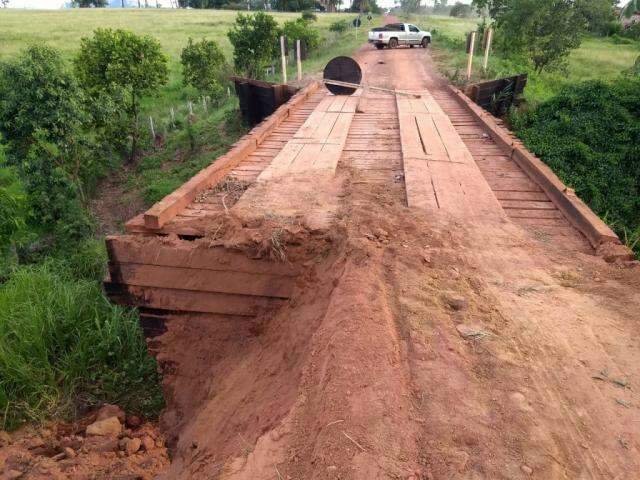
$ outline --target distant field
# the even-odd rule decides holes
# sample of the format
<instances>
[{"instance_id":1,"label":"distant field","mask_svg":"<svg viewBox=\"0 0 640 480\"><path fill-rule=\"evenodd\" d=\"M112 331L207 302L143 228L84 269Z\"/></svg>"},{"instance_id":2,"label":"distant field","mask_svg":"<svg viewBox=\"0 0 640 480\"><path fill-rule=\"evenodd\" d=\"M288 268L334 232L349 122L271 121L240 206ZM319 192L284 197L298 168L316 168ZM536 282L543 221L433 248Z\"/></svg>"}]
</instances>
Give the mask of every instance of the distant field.
<instances>
[{"instance_id":1,"label":"distant field","mask_svg":"<svg viewBox=\"0 0 640 480\"><path fill-rule=\"evenodd\" d=\"M71 56L77 48L80 38L91 34L93 30L100 27L123 28L142 34L152 35L158 39L167 53L176 61L182 48L189 37L200 38L205 37L217 40L230 59L232 54L226 33L232 24L238 12L221 10L117 9L73 9L50 11L44 11L1 9L0 14L0 59L14 55L28 43L44 41ZM350 18L354 15L336 14L318 14L317 26L322 30L327 31L330 24L340 18ZM271 13L280 23L300 16L295 13Z\"/></svg>"},{"instance_id":2,"label":"distant field","mask_svg":"<svg viewBox=\"0 0 640 480\"><path fill-rule=\"evenodd\" d=\"M104 27L128 29L140 34L148 34L158 39L169 58L170 75L168 85L163 88L159 96L144 100L145 110L149 113L164 112L182 102L190 95L182 86L179 56L189 37L196 39L206 38L217 40L231 64L233 52L226 34L231 27L238 12L225 10L139 9L72 9L49 11L0 9L0 61L14 56L27 45L34 42L44 42L61 50L67 59L71 59L78 48L80 39L91 34L96 28ZM350 55L364 40L368 21L365 21L357 40L352 29L338 37L328 29L331 23L341 19L352 20L354 14L317 14L318 20L311 25L319 30L324 39L324 44L303 65L306 74L322 69L327 60L338 55ZM281 23L299 17L299 13L269 12ZM295 66L291 65L289 76L293 76ZM379 22L379 17L375 17L371 23Z\"/></svg>"},{"instance_id":3,"label":"distant field","mask_svg":"<svg viewBox=\"0 0 640 480\"><path fill-rule=\"evenodd\" d=\"M583 39L581 46L570 54L566 72L554 72L538 74L530 73L525 95L530 102L544 101L554 94L564 83L592 79L604 80L613 78L632 66L635 60L640 54L640 41L629 44L616 44L611 38L592 37L588 36ZM474 29L480 18L462 19L437 16L415 16L411 19L422 27L434 30L433 45L436 59L441 66L451 74L457 69L462 73L466 68L466 57L463 44L453 48L449 43L439 42L443 35L462 42L466 33ZM490 58L488 77L493 78L505 75L520 73L518 66L495 55ZM474 59L474 74L480 79L481 55L476 55Z\"/></svg>"}]
</instances>

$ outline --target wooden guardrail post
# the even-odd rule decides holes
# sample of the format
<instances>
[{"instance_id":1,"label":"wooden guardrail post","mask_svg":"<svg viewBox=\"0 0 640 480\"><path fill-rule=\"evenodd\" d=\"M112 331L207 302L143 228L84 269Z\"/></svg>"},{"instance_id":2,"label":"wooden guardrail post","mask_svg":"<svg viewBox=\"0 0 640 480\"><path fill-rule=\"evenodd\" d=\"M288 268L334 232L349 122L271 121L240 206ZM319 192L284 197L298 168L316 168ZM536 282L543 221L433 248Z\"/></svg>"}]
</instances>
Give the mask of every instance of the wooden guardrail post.
<instances>
[{"instance_id":1,"label":"wooden guardrail post","mask_svg":"<svg viewBox=\"0 0 640 480\"><path fill-rule=\"evenodd\" d=\"M297 79L299 82L302 78L301 54L301 44L300 39L296 40L296 51L297 73Z\"/></svg>"},{"instance_id":2,"label":"wooden guardrail post","mask_svg":"<svg viewBox=\"0 0 640 480\"><path fill-rule=\"evenodd\" d=\"M483 72L487 70L489 54L491 46L493 30L494 29L490 28L489 27L486 39L484 56L483 63Z\"/></svg>"},{"instance_id":3,"label":"wooden guardrail post","mask_svg":"<svg viewBox=\"0 0 640 480\"><path fill-rule=\"evenodd\" d=\"M281 35L280 39L281 55L282 75L283 79L283 83L287 83L286 59L285 52L285 37Z\"/></svg>"},{"instance_id":4,"label":"wooden guardrail post","mask_svg":"<svg viewBox=\"0 0 640 480\"><path fill-rule=\"evenodd\" d=\"M472 71L473 51L474 53L476 32L474 31L469 34L471 35L469 45L468 57L467 70L466 74L467 80L470 80Z\"/></svg>"}]
</instances>

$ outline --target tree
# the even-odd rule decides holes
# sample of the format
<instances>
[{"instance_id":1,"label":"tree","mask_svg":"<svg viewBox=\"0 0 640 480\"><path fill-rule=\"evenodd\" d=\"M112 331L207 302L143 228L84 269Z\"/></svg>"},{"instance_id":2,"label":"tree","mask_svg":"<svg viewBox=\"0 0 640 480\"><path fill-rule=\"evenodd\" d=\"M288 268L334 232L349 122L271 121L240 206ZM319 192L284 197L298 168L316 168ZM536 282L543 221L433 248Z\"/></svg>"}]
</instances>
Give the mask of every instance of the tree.
<instances>
[{"instance_id":1,"label":"tree","mask_svg":"<svg viewBox=\"0 0 640 480\"><path fill-rule=\"evenodd\" d=\"M315 0L273 0L271 3L273 10L282 11L300 11L313 9L315 6Z\"/></svg>"},{"instance_id":2,"label":"tree","mask_svg":"<svg viewBox=\"0 0 640 480\"><path fill-rule=\"evenodd\" d=\"M92 8L90 7L99 8L105 8L108 4L108 0L74 0L72 5L82 8Z\"/></svg>"},{"instance_id":3,"label":"tree","mask_svg":"<svg viewBox=\"0 0 640 480\"><path fill-rule=\"evenodd\" d=\"M189 38L187 46L182 50L181 57L181 61L183 68L184 84L193 86L200 91L209 95L213 98L217 98L221 96L223 92L223 78L226 68L226 63L224 55L218 44L214 41L204 39L198 42L193 42L192 38Z\"/></svg>"},{"instance_id":4,"label":"tree","mask_svg":"<svg viewBox=\"0 0 640 480\"><path fill-rule=\"evenodd\" d=\"M587 28L590 32L600 34L606 34L608 22L612 21L615 17L614 12L614 6L617 2L614 0L576 0L575 3L577 9L581 12L587 23Z\"/></svg>"},{"instance_id":5,"label":"tree","mask_svg":"<svg viewBox=\"0 0 640 480\"><path fill-rule=\"evenodd\" d=\"M78 201L83 197L83 180L95 166L97 155L93 154L93 145L85 126L89 116L83 107L84 101L83 94L75 79L68 71L58 51L45 45L31 45L15 59L0 65L0 135L6 139L6 150L9 164L15 166L20 173L29 202L28 219L41 231L56 231L59 240L70 235L85 235L89 225Z\"/></svg>"},{"instance_id":6,"label":"tree","mask_svg":"<svg viewBox=\"0 0 640 480\"><path fill-rule=\"evenodd\" d=\"M254 14L246 14L238 13L234 24L227 34L230 41L234 48L234 64L237 71L249 77L258 78L263 74L264 70L277 55L280 31L274 17L263 12L258 12Z\"/></svg>"},{"instance_id":7,"label":"tree","mask_svg":"<svg viewBox=\"0 0 640 480\"><path fill-rule=\"evenodd\" d=\"M7 8L10 0L0 0L0 3L2 3L3 8Z\"/></svg>"},{"instance_id":8,"label":"tree","mask_svg":"<svg viewBox=\"0 0 640 480\"><path fill-rule=\"evenodd\" d=\"M290 48L295 48L295 41L300 40L306 47L308 51L318 48L320 41L320 36L317 30L312 27L308 21L306 21L302 18L298 18L298 19L285 22L283 26L283 33L288 39Z\"/></svg>"},{"instance_id":9,"label":"tree","mask_svg":"<svg viewBox=\"0 0 640 480\"><path fill-rule=\"evenodd\" d=\"M36 142L41 141L55 145L63 153L76 143L78 135L88 115L82 109L83 101L82 93L75 79L67 69L59 51L42 44L28 46L15 60L0 63L0 135L6 139L8 156L18 164Z\"/></svg>"},{"instance_id":10,"label":"tree","mask_svg":"<svg viewBox=\"0 0 640 480\"><path fill-rule=\"evenodd\" d=\"M131 137L130 160L134 159L137 152L139 135L138 118L140 110L140 102L143 97L154 93L167 82L168 76L167 57L162 53L160 43L151 36L140 36L126 30L96 29L92 38L82 38L80 51L74 59L75 71L81 85L93 96L104 94L123 101L129 125L128 133Z\"/></svg>"},{"instance_id":11,"label":"tree","mask_svg":"<svg viewBox=\"0 0 640 480\"><path fill-rule=\"evenodd\" d=\"M583 13L577 6L575 0L474 0L474 5L480 10L486 9L495 22L497 32L496 41L502 49L511 53L526 53L538 72L563 66L569 53L580 45L581 35L585 30L587 25Z\"/></svg>"},{"instance_id":12,"label":"tree","mask_svg":"<svg viewBox=\"0 0 640 480\"><path fill-rule=\"evenodd\" d=\"M635 13L640 12L640 0L631 0L622 8L621 13L622 16L628 18L635 14Z\"/></svg>"},{"instance_id":13,"label":"tree","mask_svg":"<svg viewBox=\"0 0 640 480\"><path fill-rule=\"evenodd\" d=\"M434 13L442 13L446 11L447 10L448 0L435 0L434 3Z\"/></svg>"},{"instance_id":14,"label":"tree","mask_svg":"<svg viewBox=\"0 0 640 480\"><path fill-rule=\"evenodd\" d=\"M413 13L418 11L420 6L420 0L400 0L401 6L402 11L406 13Z\"/></svg>"},{"instance_id":15,"label":"tree","mask_svg":"<svg viewBox=\"0 0 640 480\"><path fill-rule=\"evenodd\" d=\"M449 14L452 17L456 17L461 18L470 16L472 12L472 8L471 5L464 4L460 2L456 2L451 8Z\"/></svg>"}]
</instances>

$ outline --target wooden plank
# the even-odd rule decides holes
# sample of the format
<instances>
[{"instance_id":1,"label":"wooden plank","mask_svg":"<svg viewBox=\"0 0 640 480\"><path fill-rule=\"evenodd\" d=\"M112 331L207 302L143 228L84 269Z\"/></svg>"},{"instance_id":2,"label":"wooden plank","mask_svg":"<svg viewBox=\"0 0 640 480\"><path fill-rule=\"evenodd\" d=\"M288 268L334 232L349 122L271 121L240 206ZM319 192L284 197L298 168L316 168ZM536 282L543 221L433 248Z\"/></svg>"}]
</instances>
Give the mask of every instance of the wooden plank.
<instances>
[{"instance_id":1,"label":"wooden plank","mask_svg":"<svg viewBox=\"0 0 640 480\"><path fill-rule=\"evenodd\" d=\"M422 148L431 160L450 161L449 156L441 137L434 123L433 115L417 115L415 118Z\"/></svg>"},{"instance_id":2,"label":"wooden plank","mask_svg":"<svg viewBox=\"0 0 640 480\"><path fill-rule=\"evenodd\" d=\"M260 296L265 297L289 298L293 289L293 277L258 273L251 273L231 271L221 271L180 267L175 267L127 263L119 263L109 262L109 269L112 282L147 287L157 287L184 290Z\"/></svg>"},{"instance_id":3,"label":"wooden plank","mask_svg":"<svg viewBox=\"0 0 640 480\"><path fill-rule=\"evenodd\" d=\"M549 201L537 201L515 200L502 200L501 205L506 209L518 209L541 210L556 210L557 208L553 202Z\"/></svg>"},{"instance_id":4,"label":"wooden plank","mask_svg":"<svg viewBox=\"0 0 640 480\"><path fill-rule=\"evenodd\" d=\"M259 144L267 135L275 130L286 118L291 110L303 103L311 93L318 89L319 84L314 82L298 93L288 102L282 105L267 119L255 128L232 148L228 153L220 157L209 166L202 170L187 182L155 204L144 214L144 226L149 229L159 229L192 201L200 191L219 182L245 158L256 150Z\"/></svg>"},{"instance_id":5,"label":"wooden plank","mask_svg":"<svg viewBox=\"0 0 640 480\"><path fill-rule=\"evenodd\" d=\"M298 268L291 264L264 259L251 259L245 253L234 251L220 247L209 247L204 243L176 240L169 242L157 237L121 236L109 236L105 239L110 261L121 263L131 263L221 271L231 271L258 274L267 274L283 276L296 276L299 272Z\"/></svg>"},{"instance_id":6,"label":"wooden plank","mask_svg":"<svg viewBox=\"0 0 640 480\"><path fill-rule=\"evenodd\" d=\"M531 192L542 192L542 189L536 184L530 180L526 179L500 178L493 179L488 179L487 181L493 190L515 190Z\"/></svg>"},{"instance_id":7,"label":"wooden plank","mask_svg":"<svg viewBox=\"0 0 640 480\"><path fill-rule=\"evenodd\" d=\"M244 316L255 316L262 310L273 306L282 301L266 297L255 297L251 296L201 292L161 288L132 286L108 282L104 282L104 287L107 294L116 304L182 312L194 312Z\"/></svg>"},{"instance_id":8,"label":"wooden plank","mask_svg":"<svg viewBox=\"0 0 640 480\"><path fill-rule=\"evenodd\" d=\"M494 193L500 201L511 200L520 200L543 201L548 201L549 199L545 193L539 191L535 192L521 191L513 191L506 190L502 191L494 191Z\"/></svg>"},{"instance_id":9,"label":"wooden plank","mask_svg":"<svg viewBox=\"0 0 640 480\"><path fill-rule=\"evenodd\" d=\"M565 218L560 211L556 209L551 210L529 209L517 209L511 208L506 210L508 216L512 218L546 218L544 219L553 218Z\"/></svg>"}]
</instances>

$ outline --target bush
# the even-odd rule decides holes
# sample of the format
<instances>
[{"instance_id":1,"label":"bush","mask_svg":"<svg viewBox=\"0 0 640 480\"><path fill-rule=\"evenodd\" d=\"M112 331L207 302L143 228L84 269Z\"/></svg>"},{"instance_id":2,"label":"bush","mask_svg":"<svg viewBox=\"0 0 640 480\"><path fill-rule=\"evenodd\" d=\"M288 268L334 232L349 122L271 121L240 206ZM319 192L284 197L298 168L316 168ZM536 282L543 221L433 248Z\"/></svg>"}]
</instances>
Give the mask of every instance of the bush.
<instances>
[{"instance_id":1,"label":"bush","mask_svg":"<svg viewBox=\"0 0 640 480\"><path fill-rule=\"evenodd\" d=\"M514 118L514 125L519 136L531 150L537 154L598 214L606 217L619 233L637 230L640 226L640 171L637 160L640 156L640 77L622 77L611 84L597 81L584 82L563 88L558 95L533 110Z\"/></svg>"},{"instance_id":2,"label":"bush","mask_svg":"<svg viewBox=\"0 0 640 480\"><path fill-rule=\"evenodd\" d=\"M50 262L36 267L23 267L15 271L10 280L0 287L0 409L3 427L11 429L26 421L38 421L51 417L72 417L74 413L105 401L120 404L129 411L150 415L156 415L163 404L155 362L147 353L135 314L113 305L103 296L99 284L93 281L76 279L62 266Z\"/></svg>"},{"instance_id":3,"label":"bush","mask_svg":"<svg viewBox=\"0 0 640 480\"><path fill-rule=\"evenodd\" d=\"M4 277L7 273L9 269L17 261L16 248L26 231L26 223L25 223L27 208L26 196L22 185L16 173L14 168L6 167L0 158L0 278ZM2 156L2 151L0 151L0 157Z\"/></svg>"},{"instance_id":4,"label":"bush","mask_svg":"<svg viewBox=\"0 0 640 480\"><path fill-rule=\"evenodd\" d=\"M141 98L154 93L167 82L168 76L167 58L162 52L160 43L151 36L140 36L126 30L96 29L92 38L82 38L80 51L74 60L76 74L82 86L95 98L104 95L123 102L123 110L128 120L128 128L120 134L132 136L130 158L132 161L137 151L139 136L138 118Z\"/></svg>"},{"instance_id":5,"label":"bush","mask_svg":"<svg viewBox=\"0 0 640 480\"><path fill-rule=\"evenodd\" d=\"M311 28L308 22L301 18L294 20L285 22L283 28L283 34L287 37L290 48L295 48L295 41L299 40L306 46L308 52L317 49L320 43L320 36L317 30Z\"/></svg>"},{"instance_id":6,"label":"bush","mask_svg":"<svg viewBox=\"0 0 640 480\"><path fill-rule=\"evenodd\" d=\"M189 38L187 46L182 50L181 57L181 61L183 68L184 83L193 87L215 99L222 97L224 90L225 77L226 71L226 64L224 55L218 44L214 41L204 39L195 43Z\"/></svg>"},{"instance_id":7,"label":"bush","mask_svg":"<svg viewBox=\"0 0 640 480\"><path fill-rule=\"evenodd\" d=\"M333 32L340 33L342 33L348 29L349 25L347 21L345 20L339 20L330 24L329 30Z\"/></svg>"},{"instance_id":8,"label":"bush","mask_svg":"<svg viewBox=\"0 0 640 480\"><path fill-rule=\"evenodd\" d=\"M313 22L317 21L317 16L314 12L307 10L302 12L302 19L308 22Z\"/></svg>"},{"instance_id":9,"label":"bush","mask_svg":"<svg viewBox=\"0 0 640 480\"><path fill-rule=\"evenodd\" d=\"M57 146L61 155L76 143L83 124L88 118L83 109L82 94L75 79L66 68L59 51L42 44L36 44L28 47L15 59L0 64L0 133L6 139L8 157L17 165L26 156L34 141L43 141Z\"/></svg>"},{"instance_id":10,"label":"bush","mask_svg":"<svg viewBox=\"0 0 640 480\"><path fill-rule=\"evenodd\" d=\"M469 17L473 14L471 5L464 4L460 2L456 2L451 8L449 15L452 17L462 18Z\"/></svg>"},{"instance_id":11,"label":"bush","mask_svg":"<svg viewBox=\"0 0 640 480\"><path fill-rule=\"evenodd\" d=\"M640 22L636 22L638 23L634 23L630 26L623 30L622 35L626 38L628 38L634 40L640 40Z\"/></svg>"},{"instance_id":12,"label":"bush","mask_svg":"<svg viewBox=\"0 0 640 480\"><path fill-rule=\"evenodd\" d=\"M83 107L83 96L74 78L66 69L59 52L44 45L34 45L29 47L15 60L0 65L0 99L0 131L7 139L7 151L8 163L15 166L20 176L26 194L27 210L26 220L31 228L41 235L53 235L58 244L63 244L73 239L81 238L91 232L90 225L81 207L81 201L84 197L84 185L95 176L100 166L90 134L85 125L89 118Z\"/></svg>"},{"instance_id":13,"label":"bush","mask_svg":"<svg viewBox=\"0 0 640 480\"><path fill-rule=\"evenodd\" d=\"M243 75L254 78L262 78L265 69L277 55L278 38L280 31L274 17L263 12L258 12L253 14L246 14L238 13L233 26L227 34L230 41L234 48L234 64L237 71Z\"/></svg>"},{"instance_id":14,"label":"bush","mask_svg":"<svg viewBox=\"0 0 640 480\"><path fill-rule=\"evenodd\" d=\"M623 31L622 24L618 20L613 20L608 22L604 25L603 32L604 36L614 36L621 35Z\"/></svg>"}]
</instances>

